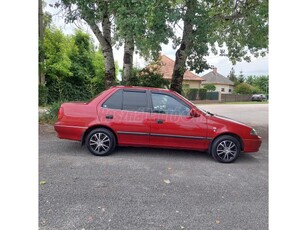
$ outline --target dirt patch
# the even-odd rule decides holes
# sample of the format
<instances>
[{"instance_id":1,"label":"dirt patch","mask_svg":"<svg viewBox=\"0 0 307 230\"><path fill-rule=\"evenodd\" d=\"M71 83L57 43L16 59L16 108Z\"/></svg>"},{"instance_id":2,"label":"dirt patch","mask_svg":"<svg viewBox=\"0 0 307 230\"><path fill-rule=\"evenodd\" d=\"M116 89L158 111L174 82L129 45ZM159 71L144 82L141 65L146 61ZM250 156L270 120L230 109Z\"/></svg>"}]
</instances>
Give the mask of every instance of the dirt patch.
<instances>
[{"instance_id":1,"label":"dirt patch","mask_svg":"<svg viewBox=\"0 0 307 230\"><path fill-rule=\"evenodd\" d=\"M39 134L55 134L55 131L53 125L49 124L39 124Z\"/></svg>"}]
</instances>

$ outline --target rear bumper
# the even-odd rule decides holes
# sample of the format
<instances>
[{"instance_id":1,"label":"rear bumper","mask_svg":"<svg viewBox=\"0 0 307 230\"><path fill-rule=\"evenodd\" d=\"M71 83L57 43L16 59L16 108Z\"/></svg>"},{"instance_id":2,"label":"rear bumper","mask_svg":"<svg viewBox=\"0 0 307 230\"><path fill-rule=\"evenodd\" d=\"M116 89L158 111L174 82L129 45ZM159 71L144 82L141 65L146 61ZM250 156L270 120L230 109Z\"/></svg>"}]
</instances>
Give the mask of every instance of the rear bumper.
<instances>
[{"instance_id":1,"label":"rear bumper","mask_svg":"<svg viewBox=\"0 0 307 230\"><path fill-rule=\"evenodd\" d=\"M83 134L86 131L87 127L75 126L64 125L59 122L57 122L56 124L55 122L54 128L57 133L58 138L62 139L66 139L71 140L81 141Z\"/></svg>"},{"instance_id":2,"label":"rear bumper","mask_svg":"<svg viewBox=\"0 0 307 230\"><path fill-rule=\"evenodd\" d=\"M243 139L243 152L258 152L260 148L262 141L260 137L258 138L260 139Z\"/></svg>"}]
</instances>

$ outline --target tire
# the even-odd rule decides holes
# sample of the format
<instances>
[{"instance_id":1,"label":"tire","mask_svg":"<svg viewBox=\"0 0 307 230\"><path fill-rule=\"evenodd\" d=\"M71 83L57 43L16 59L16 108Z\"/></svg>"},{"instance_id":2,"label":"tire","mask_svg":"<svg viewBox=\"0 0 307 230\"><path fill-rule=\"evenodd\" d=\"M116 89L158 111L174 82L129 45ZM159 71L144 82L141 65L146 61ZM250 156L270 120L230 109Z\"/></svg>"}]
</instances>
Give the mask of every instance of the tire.
<instances>
[{"instance_id":1,"label":"tire","mask_svg":"<svg viewBox=\"0 0 307 230\"><path fill-rule=\"evenodd\" d=\"M229 135L224 135L215 139L212 145L211 152L211 154L216 161L223 163L231 163L235 161L238 157L241 151L241 147L240 143L237 138L234 137Z\"/></svg>"},{"instance_id":2,"label":"tire","mask_svg":"<svg viewBox=\"0 0 307 230\"><path fill-rule=\"evenodd\" d=\"M86 140L86 145L88 149L93 155L100 156L106 156L108 155L115 149L116 145L116 140L113 133L107 129L103 128L98 128L93 130L87 135Z\"/></svg>"}]
</instances>

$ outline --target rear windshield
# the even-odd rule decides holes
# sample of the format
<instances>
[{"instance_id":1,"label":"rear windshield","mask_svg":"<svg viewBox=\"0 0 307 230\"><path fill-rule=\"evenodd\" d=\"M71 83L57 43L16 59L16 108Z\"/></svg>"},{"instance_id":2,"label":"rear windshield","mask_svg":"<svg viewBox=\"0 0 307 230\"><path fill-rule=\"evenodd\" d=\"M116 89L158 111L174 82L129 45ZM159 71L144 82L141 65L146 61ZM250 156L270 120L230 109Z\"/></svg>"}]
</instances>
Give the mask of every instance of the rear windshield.
<instances>
[{"instance_id":1,"label":"rear windshield","mask_svg":"<svg viewBox=\"0 0 307 230\"><path fill-rule=\"evenodd\" d=\"M90 99L90 100L85 103L85 104L89 104L91 102L97 97L101 95L106 92L106 91L107 90L103 91Z\"/></svg>"}]
</instances>

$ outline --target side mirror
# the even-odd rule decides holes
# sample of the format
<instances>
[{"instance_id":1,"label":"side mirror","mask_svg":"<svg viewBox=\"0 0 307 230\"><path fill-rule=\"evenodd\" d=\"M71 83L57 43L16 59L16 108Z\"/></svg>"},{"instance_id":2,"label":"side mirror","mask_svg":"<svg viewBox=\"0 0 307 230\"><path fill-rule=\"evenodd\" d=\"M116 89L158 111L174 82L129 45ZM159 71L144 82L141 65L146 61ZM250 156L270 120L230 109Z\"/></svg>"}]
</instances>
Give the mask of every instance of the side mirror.
<instances>
[{"instance_id":1,"label":"side mirror","mask_svg":"<svg viewBox=\"0 0 307 230\"><path fill-rule=\"evenodd\" d=\"M199 111L197 109L193 108L190 110L190 116L193 117L199 117L201 115Z\"/></svg>"}]
</instances>

